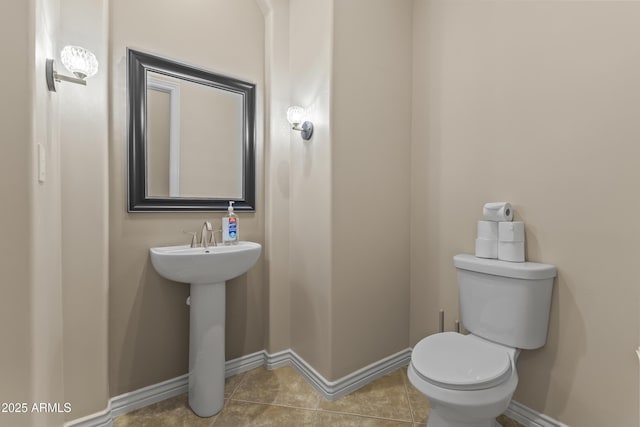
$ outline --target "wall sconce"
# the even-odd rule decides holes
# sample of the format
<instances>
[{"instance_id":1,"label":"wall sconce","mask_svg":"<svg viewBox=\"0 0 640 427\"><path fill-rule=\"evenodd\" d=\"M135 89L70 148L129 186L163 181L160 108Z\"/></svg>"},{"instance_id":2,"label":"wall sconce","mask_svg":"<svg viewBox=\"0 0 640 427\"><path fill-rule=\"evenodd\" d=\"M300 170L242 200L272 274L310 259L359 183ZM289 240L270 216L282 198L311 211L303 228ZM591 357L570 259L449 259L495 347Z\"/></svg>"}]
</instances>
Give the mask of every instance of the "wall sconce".
<instances>
[{"instance_id":1,"label":"wall sconce","mask_svg":"<svg viewBox=\"0 0 640 427\"><path fill-rule=\"evenodd\" d=\"M78 46L65 46L61 52L61 61L66 68L77 77L74 77L58 74L55 68L55 59L46 59L46 78L49 91L56 92L56 82L64 81L83 85L87 85L85 79L90 77L96 74L98 69L98 62L94 54L88 50Z\"/></svg>"},{"instance_id":2,"label":"wall sconce","mask_svg":"<svg viewBox=\"0 0 640 427\"><path fill-rule=\"evenodd\" d=\"M313 123L309 121L303 121L305 111L302 107L298 106L290 106L287 111L287 119L292 126L292 130L300 131L303 140L310 140L313 134Z\"/></svg>"}]
</instances>

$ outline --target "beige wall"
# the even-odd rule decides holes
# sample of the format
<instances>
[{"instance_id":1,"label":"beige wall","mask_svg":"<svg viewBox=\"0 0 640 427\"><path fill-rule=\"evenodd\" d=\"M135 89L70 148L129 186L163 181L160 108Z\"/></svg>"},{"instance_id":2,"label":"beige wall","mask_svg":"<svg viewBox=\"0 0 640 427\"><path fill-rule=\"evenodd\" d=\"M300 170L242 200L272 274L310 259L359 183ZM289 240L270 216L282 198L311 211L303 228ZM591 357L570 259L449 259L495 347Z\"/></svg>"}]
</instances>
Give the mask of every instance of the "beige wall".
<instances>
[{"instance_id":1,"label":"beige wall","mask_svg":"<svg viewBox=\"0 0 640 427\"><path fill-rule=\"evenodd\" d=\"M185 304L189 286L167 281L159 277L149 262L148 251L149 247L188 243L189 239L182 231L200 231L204 219L211 220L219 229L222 213L126 213L126 119L125 50L127 46L181 60L218 72L255 82L257 86L257 115L261 118L263 113L264 51L264 15L254 0L199 2L197 7L185 7L173 1L135 1L116 0L110 2L111 118L110 171L110 243L109 348L110 392L113 396L184 374L188 364L188 308ZM229 282L227 296L227 328L226 354L229 359L264 349L265 313L264 257L257 264L248 274ZM240 235L242 239L264 243L263 122L259 118L257 146L257 213L240 213Z\"/></svg>"},{"instance_id":2,"label":"beige wall","mask_svg":"<svg viewBox=\"0 0 640 427\"><path fill-rule=\"evenodd\" d=\"M30 2L10 2L3 7L3 12L0 16L0 52L2 52L3 68L16 74L3 90L3 101L0 105L0 127L2 131L2 142L0 146L0 192L7 203L11 200L11 209L6 204L0 211L0 219L2 226L2 243L0 247L0 266L3 295L0 299L0 339L4 347L0 354L0 402L27 401L31 398L32 385L31 360L29 354L31 335L31 292L30 251L32 228L30 221L32 164L31 127L31 97L32 85L29 54L34 54L31 47ZM30 416L1 414L0 422L19 426L29 425Z\"/></svg>"},{"instance_id":3,"label":"beige wall","mask_svg":"<svg viewBox=\"0 0 640 427\"><path fill-rule=\"evenodd\" d=\"M311 141L303 141L298 132L290 131L290 181L291 185L290 208L290 258L291 348L326 378L331 376L331 221L331 126L330 128L333 0L292 0L290 4L290 45L291 105L299 105L308 110L310 119L314 124L314 134ZM310 16L314 19L298 19L303 16Z\"/></svg>"},{"instance_id":4,"label":"beige wall","mask_svg":"<svg viewBox=\"0 0 640 427\"><path fill-rule=\"evenodd\" d=\"M0 25L2 36L2 61L16 74L3 91L4 107L0 113L3 138L0 170L2 175L0 192L10 205L2 209L3 239L0 271L4 274L1 312L3 349L0 364L3 379L0 388L0 401L5 402L60 402L64 401L61 255L60 144L58 134L58 99L47 91L44 76L45 58L55 57L59 12L59 1L32 0L4 6ZM46 426L62 424L63 414L4 414L0 414L0 425L16 425ZM38 181L38 144L42 147L47 171L43 182Z\"/></svg>"},{"instance_id":5,"label":"beige wall","mask_svg":"<svg viewBox=\"0 0 640 427\"><path fill-rule=\"evenodd\" d=\"M60 128L61 231L64 337L64 400L72 404L73 411L66 415L66 419L73 419L104 410L109 396L108 371L108 186L108 81L109 77L108 56L108 2L104 0L60 0L60 33L58 39L58 50L68 44L77 44L87 48L96 54L99 64L99 73L87 80L87 87L65 83L59 84L55 97L59 98ZM58 62L59 71L67 73L63 66Z\"/></svg>"},{"instance_id":6,"label":"beige wall","mask_svg":"<svg viewBox=\"0 0 640 427\"><path fill-rule=\"evenodd\" d=\"M333 32L331 174L331 265L332 367L330 379L336 379L408 347L409 319L409 196L411 129L411 26L412 0L352 0L334 2Z\"/></svg>"},{"instance_id":7,"label":"beige wall","mask_svg":"<svg viewBox=\"0 0 640 427\"><path fill-rule=\"evenodd\" d=\"M411 86L411 2L359 1L346 2L298 0L290 2L290 45L291 104L303 105L314 125L314 137L305 143L297 132L292 132L290 158L291 184L290 249L291 347L328 380L334 380L408 347L409 322L409 173ZM377 209L382 200L392 201L402 208ZM297 16L314 16L315 20L298 20ZM367 8L367 19L362 19L362 10ZM392 232L388 227L392 221L397 221Z\"/></svg>"},{"instance_id":8,"label":"beige wall","mask_svg":"<svg viewBox=\"0 0 640 427\"><path fill-rule=\"evenodd\" d=\"M25 90L25 96L31 96L31 140L27 142L30 152L30 166L23 177L30 184L31 204L29 215L32 228L30 261L31 259L32 343L29 352L33 368L33 401L56 401L64 399L63 356L63 284L61 274L61 184L60 147L58 111L59 99L48 91L43 77L47 57L56 57L60 1L35 0L31 4L30 31L32 35L29 59L29 73L32 79L31 90ZM47 426L59 423L63 420L63 414L35 414L34 425ZM37 144L43 145L46 162L45 182L39 182L37 176Z\"/></svg>"},{"instance_id":9,"label":"beige wall","mask_svg":"<svg viewBox=\"0 0 640 427\"><path fill-rule=\"evenodd\" d=\"M268 352L273 353L290 348L291 318L289 271L290 267L290 164L289 159L291 131L285 113L290 103L289 50L289 0L258 0L259 4L265 15L265 113L264 119L266 140L265 149L265 244L264 248L266 297L268 302L267 309L267 323L266 348Z\"/></svg>"},{"instance_id":10,"label":"beige wall","mask_svg":"<svg viewBox=\"0 0 640 427\"><path fill-rule=\"evenodd\" d=\"M640 39L640 3L616 2L432 0L414 3L414 86L412 159L411 344L437 330L437 309L447 309L449 330L458 311L456 279L451 257L459 252L474 253L475 222L481 217L481 207L486 201L510 200L514 205L517 219L527 222L527 259L555 264L559 273L555 284L547 345L541 350L523 352L519 362L520 383L515 395L517 401L572 426L638 426L638 364L634 351L638 343L638 286L633 266L640 253L636 240L640 233L636 216L640 206L637 188L640 181L638 119L640 112L640 47L634 40Z\"/></svg>"}]
</instances>

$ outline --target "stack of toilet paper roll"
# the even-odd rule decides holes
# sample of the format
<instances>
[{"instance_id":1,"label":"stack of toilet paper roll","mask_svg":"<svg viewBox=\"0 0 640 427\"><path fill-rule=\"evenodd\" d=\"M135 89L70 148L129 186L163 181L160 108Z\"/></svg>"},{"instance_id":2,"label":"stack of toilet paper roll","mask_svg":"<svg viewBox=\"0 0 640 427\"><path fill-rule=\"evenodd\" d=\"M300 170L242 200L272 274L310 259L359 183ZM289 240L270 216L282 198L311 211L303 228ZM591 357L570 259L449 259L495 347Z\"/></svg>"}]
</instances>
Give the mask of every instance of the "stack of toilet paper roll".
<instances>
[{"instance_id":1,"label":"stack of toilet paper roll","mask_svg":"<svg viewBox=\"0 0 640 427\"><path fill-rule=\"evenodd\" d=\"M476 257L487 258L493 259L498 258L498 222L484 220L486 221L478 221L477 228L477 236L475 246L475 253Z\"/></svg>"},{"instance_id":2,"label":"stack of toilet paper roll","mask_svg":"<svg viewBox=\"0 0 640 427\"><path fill-rule=\"evenodd\" d=\"M513 217L513 211L509 202L499 202L495 203L486 203L483 209L484 221L478 221L476 245L476 257L496 259L514 262L524 262L524 223L520 221L512 221Z\"/></svg>"},{"instance_id":3,"label":"stack of toilet paper roll","mask_svg":"<svg viewBox=\"0 0 640 427\"><path fill-rule=\"evenodd\" d=\"M498 222L498 259L506 261L517 262L525 262L525 256L524 227L524 222L518 221L511 222Z\"/></svg>"}]
</instances>

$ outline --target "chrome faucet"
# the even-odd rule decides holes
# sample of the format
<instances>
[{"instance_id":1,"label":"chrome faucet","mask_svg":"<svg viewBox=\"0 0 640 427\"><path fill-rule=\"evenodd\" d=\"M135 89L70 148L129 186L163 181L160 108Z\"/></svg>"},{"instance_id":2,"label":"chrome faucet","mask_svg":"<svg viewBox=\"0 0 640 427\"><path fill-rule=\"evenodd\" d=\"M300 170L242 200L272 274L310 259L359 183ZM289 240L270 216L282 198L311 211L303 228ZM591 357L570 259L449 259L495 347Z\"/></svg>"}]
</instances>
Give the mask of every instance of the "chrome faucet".
<instances>
[{"instance_id":1,"label":"chrome faucet","mask_svg":"<svg viewBox=\"0 0 640 427\"><path fill-rule=\"evenodd\" d=\"M209 246L209 242L207 240L207 232L209 232L211 237L209 239L213 241L214 247L216 244L212 226L210 222L209 221L205 221L202 228L200 245L205 248Z\"/></svg>"}]
</instances>

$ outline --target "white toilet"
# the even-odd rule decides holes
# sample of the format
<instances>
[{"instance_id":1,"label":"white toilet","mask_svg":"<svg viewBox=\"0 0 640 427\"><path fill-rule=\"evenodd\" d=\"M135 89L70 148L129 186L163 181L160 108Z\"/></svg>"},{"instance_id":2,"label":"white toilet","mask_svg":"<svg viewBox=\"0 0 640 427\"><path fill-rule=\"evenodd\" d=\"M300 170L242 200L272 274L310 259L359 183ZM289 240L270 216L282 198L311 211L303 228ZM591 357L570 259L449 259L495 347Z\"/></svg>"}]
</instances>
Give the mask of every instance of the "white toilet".
<instances>
[{"instance_id":1,"label":"white toilet","mask_svg":"<svg viewBox=\"0 0 640 427\"><path fill-rule=\"evenodd\" d=\"M463 325L471 334L465 335L453 332L440 333L424 338L414 347L408 371L408 376L412 384L429 399L432 408L429 414L428 427L491 427L500 426L494 419L507 409L518 382L516 363L520 349L534 349L544 346L546 339L552 291L556 268L551 265L530 262L518 263L479 258L472 255L454 255L454 264L458 272L461 318Z\"/></svg>"}]
</instances>

